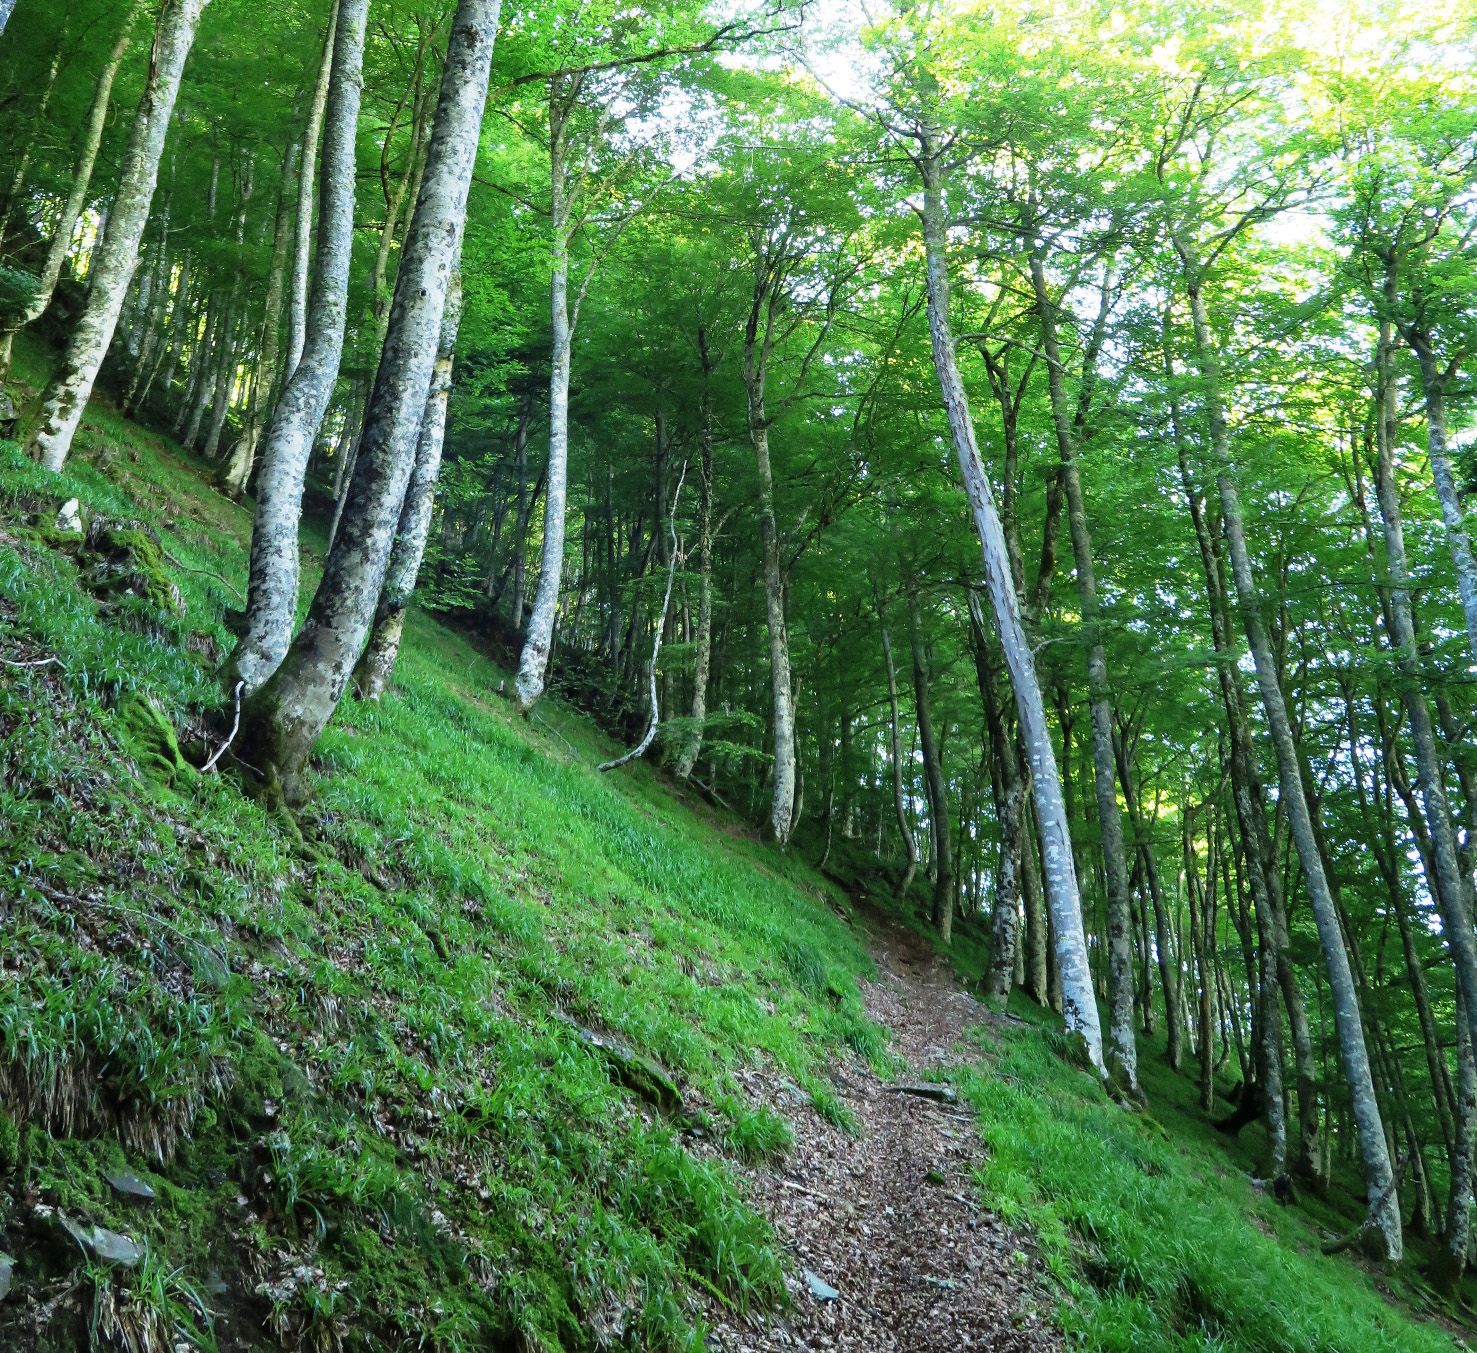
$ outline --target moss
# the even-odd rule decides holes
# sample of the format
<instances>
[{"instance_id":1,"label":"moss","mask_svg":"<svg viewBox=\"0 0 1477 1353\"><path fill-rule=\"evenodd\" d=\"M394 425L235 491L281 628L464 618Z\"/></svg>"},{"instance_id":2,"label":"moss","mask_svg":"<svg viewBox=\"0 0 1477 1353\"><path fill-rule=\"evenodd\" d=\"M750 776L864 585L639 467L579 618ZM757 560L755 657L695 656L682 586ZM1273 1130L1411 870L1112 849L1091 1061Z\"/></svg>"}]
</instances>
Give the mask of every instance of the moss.
<instances>
[{"instance_id":1,"label":"moss","mask_svg":"<svg viewBox=\"0 0 1477 1353\"><path fill-rule=\"evenodd\" d=\"M173 725L148 695L132 690L120 700L116 712L119 729L123 740L143 773L171 785L180 777L193 774L181 751Z\"/></svg>"}]
</instances>

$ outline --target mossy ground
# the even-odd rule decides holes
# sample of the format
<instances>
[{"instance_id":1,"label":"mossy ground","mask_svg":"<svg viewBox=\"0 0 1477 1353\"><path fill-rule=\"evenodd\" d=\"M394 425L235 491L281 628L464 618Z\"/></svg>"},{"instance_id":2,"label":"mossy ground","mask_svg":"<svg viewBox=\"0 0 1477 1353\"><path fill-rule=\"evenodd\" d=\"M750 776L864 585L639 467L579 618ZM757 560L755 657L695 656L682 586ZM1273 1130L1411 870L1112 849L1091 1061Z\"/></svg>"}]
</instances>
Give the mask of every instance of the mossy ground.
<instances>
[{"instance_id":1,"label":"mossy ground","mask_svg":"<svg viewBox=\"0 0 1477 1353\"><path fill-rule=\"evenodd\" d=\"M740 1196L724 1157L757 1160L789 1148L788 1124L745 1100L734 1071L757 1062L805 1088L817 1112L841 1115L826 1068L843 1055L886 1061L884 1034L864 1018L856 980L871 969L841 891L693 803L683 804L647 764L600 777L607 740L555 700L529 725L493 694L505 675L453 633L413 615L392 694L375 706L347 703L321 744L310 807L291 824L250 798L233 777L180 770L143 709L211 744L230 715L214 671L244 576L248 514L210 490L208 472L175 448L96 408L60 483L0 446L0 658L0 727L0 1246L16 1256L15 1290L0 1308L0 1348L470 1349L698 1348L700 1294L741 1305L779 1300L782 1245ZM1099 1349L1414 1350L1450 1348L1450 1339L1375 1295L1375 1274L1316 1252L1315 1219L1250 1191L1248 1146L1228 1147L1193 1115L1189 1082L1155 1074L1148 1088L1158 1121L1116 1109L1056 1053L1050 1030L1025 1025L981 1044L960 1089L980 1114L987 1155L978 1180L987 1204L1034 1230L1063 1291L1062 1320L1080 1346ZM71 556L20 516L75 495L91 512L157 532L184 611L151 596L98 597ZM35 1234L36 1201L146 1241L149 1256L136 1271L85 1265ZM680 1112L637 1093L581 1026L660 1064L683 1097ZM119 1197L106 1178L126 1167L157 1190L151 1204ZM964 925L954 946L967 973L981 960L980 940ZM37 1305L60 1297L43 1327Z\"/></svg>"}]
</instances>

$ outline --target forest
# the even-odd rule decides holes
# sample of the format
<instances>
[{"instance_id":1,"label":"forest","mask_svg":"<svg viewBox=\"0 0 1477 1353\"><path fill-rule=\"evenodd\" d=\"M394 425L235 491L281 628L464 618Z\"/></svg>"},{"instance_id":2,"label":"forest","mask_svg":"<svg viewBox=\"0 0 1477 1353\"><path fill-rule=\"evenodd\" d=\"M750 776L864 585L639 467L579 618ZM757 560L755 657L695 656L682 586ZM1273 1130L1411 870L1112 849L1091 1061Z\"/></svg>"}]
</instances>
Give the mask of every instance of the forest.
<instances>
[{"instance_id":1,"label":"forest","mask_svg":"<svg viewBox=\"0 0 1477 1353\"><path fill-rule=\"evenodd\" d=\"M1381 0L579 0L0 0L0 1346L52 1350L764 1348L1447 1349L1477 1333L1477 683L1477 2L1418 7Z\"/></svg>"}]
</instances>

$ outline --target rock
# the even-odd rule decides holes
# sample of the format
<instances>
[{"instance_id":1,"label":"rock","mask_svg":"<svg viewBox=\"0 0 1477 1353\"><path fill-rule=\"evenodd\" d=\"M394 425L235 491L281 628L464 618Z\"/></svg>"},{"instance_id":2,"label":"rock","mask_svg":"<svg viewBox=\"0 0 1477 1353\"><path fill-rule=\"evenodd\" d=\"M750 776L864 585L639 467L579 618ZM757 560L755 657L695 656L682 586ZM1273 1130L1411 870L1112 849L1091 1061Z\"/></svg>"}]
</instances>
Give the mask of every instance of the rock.
<instances>
[{"instance_id":1,"label":"rock","mask_svg":"<svg viewBox=\"0 0 1477 1353\"><path fill-rule=\"evenodd\" d=\"M0 439L9 440L15 440L19 421L17 409L12 399L4 390L0 388Z\"/></svg>"},{"instance_id":2,"label":"rock","mask_svg":"<svg viewBox=\"0 0 1477 1353\"><path fill-rule=\"evenodd\" d=\"M926 1284L945 1291L953 1291L957 1289L959 1284L955 1280L924 1275L922 1280Z\"/></svg>"},{"instance_id":3,"label":"rock","mask_svg":"<svg viewBox=\"0 0 1477 1353\"><path fill-rule=\"evenodd\" d=\"M809 1268L803 1270L803 1275L813 1297L822 1302L836 1301L840 1295L838 1290L826 1282Z\"/></svg>"},{"instance_id":4,"label":"rock","mask_svg":"<svg viewBox=\"0 0 1477 1353\"><path fill-rule=\"evenodd\" d=\"M100 1226L86 1226L58 1212L54 1217L82 1250L100 1261L128 1268L136 1267L144 1256L144 1248L132 1239Z\"/></svg>"},{"instance_id":5,"label":"rock","mask_svg":"<svg viewBox=\"0 0 1477 1353\"><path fill-rule=\"evenodd\" d=\"M121 1195L145 1201L153 1201L157 1196L154 1188L131 1171L121 1170L108 1172L104 1176L113 1189Z\"/></svg>"},{"instance_id":6,"label":"rock","mask_svg":"<svg viewBox=\"0 0 1477 1353\"><path fill-rule=\"evenodd\" d=\"M886 1087L889 1091L927 1099L934 1102L951 1105L957 1103L957 1094L952 1086L934 1083L920 1083L918 1084L900 1084Z\"/></svg>"},{"instance_id":7,"label":"rock","mask_svg":"<svg viewBox=\"0 0 1477 1353\"><path fill-rule=\"evenodd\" d=\"M65 502L57 513L54 525L56 530L60 532L79 534L84 530L80 509L80 500L74 497Z\"/></svg>"},{"instance_id":8,"label":"rock","mask_svg":"<svg viewBox=\"0 0 1477 1353\"><path fill-rule=\"evenodd\" d=\"M5 1300L11 1290L14 1268L14 1260L8 1254L0 1253L0 1301Z\"/></svg>"},{"instance_id":9,"label":"rock","mask_svg":"<svg viewBox=\"0 0 1477 1353\"><path fill-rule=\"evenodd\" d=\"M90 1233L91 1251L98 1260L128 1268L135 1267L144 1257L144 1248L132 1239L102 1227L93 1226Z\"/></svg>"}]
</instances>

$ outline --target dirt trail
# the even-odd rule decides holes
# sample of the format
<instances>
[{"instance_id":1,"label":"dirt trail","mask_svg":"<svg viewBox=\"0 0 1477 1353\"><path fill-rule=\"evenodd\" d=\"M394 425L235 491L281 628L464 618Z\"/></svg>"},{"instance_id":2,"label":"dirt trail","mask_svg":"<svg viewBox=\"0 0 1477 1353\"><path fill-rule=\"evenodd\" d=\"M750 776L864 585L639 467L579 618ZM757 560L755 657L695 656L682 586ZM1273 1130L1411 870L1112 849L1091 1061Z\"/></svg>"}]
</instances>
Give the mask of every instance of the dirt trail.
<instances>
[{"instance_id":1,"label":"dirt trail","mask_svg":"<svg viewBox=\"0 0 1477 1353\"><path fill-rule=\"evenodd\" d=\"M848 1350L857 1353L960 1353L964 1350L1035 1353L1063 1348L1048 1319L1051 1304L1027 1245L978 1203L970 1166L982 1149L977 1128L965 1109L890 1090L866 1065L854 1060L833 1070L836 1090L859 1124L855 1136L832 1127L810 1110L797 1112L795 1088L769 1083L757 1073L746 1079L753 1095L774 1105L796 1125L796 1145L779 1167L750 1170L750 1195L783 1237L798 1269L790 1280L792 1309L782 1315L723 1320L710 1340L710 1347L741 1353L786 1349ZM892 1031L892 1046L909 1067L895 1084L922 1083L928 1070L961 1061L954 1047L970 1026L996 1018L960 988L948 967L924 942L895 922L871 912L867 926L878 968L877 981L863 985L868 1014ZM811 1274L825 1286L812 1291Z\"/></svg>"}]
</instances>

